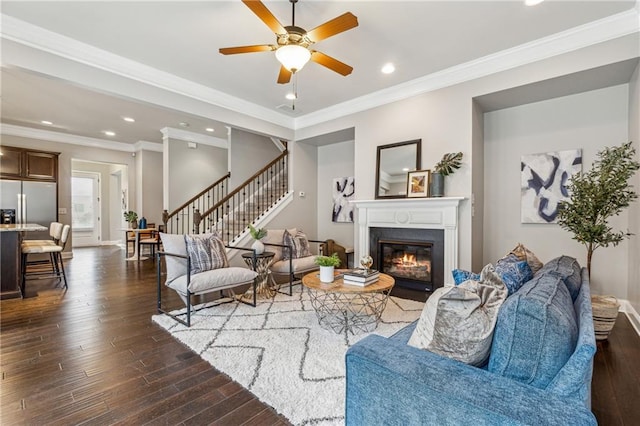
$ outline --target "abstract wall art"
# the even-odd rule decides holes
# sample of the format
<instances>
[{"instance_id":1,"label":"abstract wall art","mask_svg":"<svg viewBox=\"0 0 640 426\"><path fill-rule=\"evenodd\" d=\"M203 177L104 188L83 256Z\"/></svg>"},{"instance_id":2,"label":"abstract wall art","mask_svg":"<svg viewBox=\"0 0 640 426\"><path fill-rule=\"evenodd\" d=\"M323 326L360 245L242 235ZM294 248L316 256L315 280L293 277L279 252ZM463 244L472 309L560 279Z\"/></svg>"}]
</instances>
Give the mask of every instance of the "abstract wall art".
<instances>
[{"instance_id":1,"label":"abstract wall art","mask_svg":"<svg viewBox=\"0 0 640 426\"><path fill-rule=\"evenodd\" d=\"M567 184L571 176L581 171L582 159L581 149L577 149L536 154L530 154L521 156L521 223L553 223L557 222L558 206L561 201L568 199Z\"/></svg>"},{"instance_id":2,"label":"abstract wall art","mask_svg":"<svg viewBox=\"0 0 640 426\"><path fill-rule=\"evenodd\" d=\"M354 199L355 194L354 177L343 177L333 179L333 187L332 191L333 201L332 222L353 222L354 218L353 205L349 201Z\"/></svg>"}]
</instances>

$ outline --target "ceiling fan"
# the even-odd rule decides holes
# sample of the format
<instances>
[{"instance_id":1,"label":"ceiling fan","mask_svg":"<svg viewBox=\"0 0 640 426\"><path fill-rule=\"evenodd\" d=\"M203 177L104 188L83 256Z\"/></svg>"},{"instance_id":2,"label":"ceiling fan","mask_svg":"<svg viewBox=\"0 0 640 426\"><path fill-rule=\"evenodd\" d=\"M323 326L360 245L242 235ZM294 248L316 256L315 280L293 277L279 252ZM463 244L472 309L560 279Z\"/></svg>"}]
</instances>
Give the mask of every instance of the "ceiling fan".
<instances>
[{"instance_id":1,"label":"ceiling fan","mask_svg":"<svg viewBox=\"0 0 640 426\"><path fill-rule=\"evenodd\" d=\"M260 0L241 0L248 7L276 34L277 44L256 45L220 48L219 52L224 55L270 51L275 51L276 57L281 64L280 70L277 82L282 85L289 82L293 74L301 70L304 65L310 60L326 67L344 76L348 75L353 71L352 67L330 56L309 48L315 43L358 26L357 17L349 12L343 14L309 31L295 25L295 5L298 0L289 0L292 4L292 25L284 27Z\"/></svg>"}]
</instances>

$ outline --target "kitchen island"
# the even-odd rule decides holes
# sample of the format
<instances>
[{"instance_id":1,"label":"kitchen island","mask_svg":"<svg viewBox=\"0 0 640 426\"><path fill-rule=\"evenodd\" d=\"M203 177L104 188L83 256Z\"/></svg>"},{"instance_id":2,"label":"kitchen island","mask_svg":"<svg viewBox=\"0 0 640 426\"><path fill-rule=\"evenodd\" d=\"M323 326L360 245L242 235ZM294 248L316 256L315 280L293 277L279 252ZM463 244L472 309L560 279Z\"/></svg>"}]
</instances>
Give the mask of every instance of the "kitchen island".
<instances>
[{"instance_id":1,"label":"kitchen island","mask_svg":"<svg viewBox=\"0 0 640 426\"><path fill-rule=\"evenodd\" d=\"M21 262L21 243L26 232L43 231L47 231L48 228L39 224L28 223L26 224L0 224L0 266L1 270L0 279L0 299L16 298L21 296L20 286L22 277Z\"/></svg>"}]
</instances>

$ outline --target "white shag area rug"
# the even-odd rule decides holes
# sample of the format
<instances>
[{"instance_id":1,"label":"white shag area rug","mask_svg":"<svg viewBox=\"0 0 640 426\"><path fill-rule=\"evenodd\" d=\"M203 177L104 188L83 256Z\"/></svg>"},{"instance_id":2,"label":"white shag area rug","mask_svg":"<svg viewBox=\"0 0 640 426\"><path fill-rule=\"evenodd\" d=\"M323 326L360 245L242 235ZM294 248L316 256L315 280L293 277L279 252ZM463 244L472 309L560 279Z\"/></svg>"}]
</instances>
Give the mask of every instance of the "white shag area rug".
<instances>
[{"instance_id":1,"label":"white shag area rug","mask_svg":"<svg viewBox=\"0 0 640 426\"><path fill-rule=\"evenodd\" d=\"M193 315L191 328L185 327L166 315L154 315L153 320L219 370L225 373L293 423L297 425L344 425L345 373L345 353L349 347L371 333L355 335L348 333L337 334L320 327L306 289L302 292L300 286L295 286L293 296L278 293L274 298L258 300L258 306L254 307L236 302L215 305L211 303L198 306L198 311ZM374 332L387 337L419 318L425 303L420 302L390 297L380 323Z\"/></svg>"}]
</instances>

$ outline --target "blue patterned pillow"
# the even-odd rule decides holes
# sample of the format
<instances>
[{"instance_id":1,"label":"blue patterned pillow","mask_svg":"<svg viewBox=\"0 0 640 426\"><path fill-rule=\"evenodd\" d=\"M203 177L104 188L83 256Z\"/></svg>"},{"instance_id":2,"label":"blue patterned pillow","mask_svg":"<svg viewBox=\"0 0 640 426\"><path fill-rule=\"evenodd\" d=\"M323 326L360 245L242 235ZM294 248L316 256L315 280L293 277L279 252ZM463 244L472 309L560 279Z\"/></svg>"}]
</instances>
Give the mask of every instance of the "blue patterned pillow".
<instances>
[{"instance_id":1,"label":"blue patterned pillow","mask_svg":"<svg viewBox=\"0 0 640 426\"><path fill-rule=\"evenodd\" d=\"M458 285L465 281L469 280L480 281L480 274L475 273L468 271L460 269L453 269L452 273L455 285Z\"/></svg>"},{"instance_id":2,"label":"blue patterned pillow","mask_svg":"<svg viewBox=\"0 0 640 426\"><path fill-rule=\"evenodd\" d=\"M516 292L522 285L533 278L533 273L527 262L518 260L517 256L512 253L497 261L495 268L496 271L501 277L507 287L509 296Z\"/></svg>"}]
</instances>

